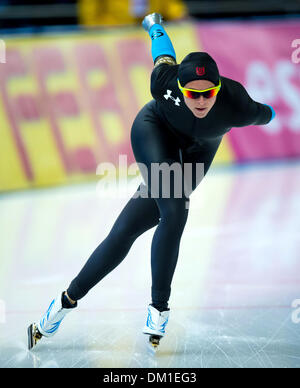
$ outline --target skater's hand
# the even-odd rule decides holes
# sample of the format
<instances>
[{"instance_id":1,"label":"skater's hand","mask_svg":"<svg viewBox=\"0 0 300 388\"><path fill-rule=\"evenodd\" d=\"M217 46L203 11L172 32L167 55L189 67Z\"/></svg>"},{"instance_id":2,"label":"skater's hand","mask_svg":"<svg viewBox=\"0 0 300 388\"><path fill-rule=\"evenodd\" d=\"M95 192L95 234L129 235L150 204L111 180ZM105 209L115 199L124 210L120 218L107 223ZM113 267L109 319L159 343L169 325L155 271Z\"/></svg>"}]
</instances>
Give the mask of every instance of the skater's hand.
<instances>
[{"instance_id":1,"label":"skater's hand","mask_svg":"<svg viewBox=\"0 0 300 388\"><path fill-rule=\"evenodd\" d=\"M142 25L144 29L148 32L150 31L151 27L155 24L162 24L163 22L163 18L161 14L157 13L153 13L148 15L143 19Z\"/></svg>"}]
</instances>

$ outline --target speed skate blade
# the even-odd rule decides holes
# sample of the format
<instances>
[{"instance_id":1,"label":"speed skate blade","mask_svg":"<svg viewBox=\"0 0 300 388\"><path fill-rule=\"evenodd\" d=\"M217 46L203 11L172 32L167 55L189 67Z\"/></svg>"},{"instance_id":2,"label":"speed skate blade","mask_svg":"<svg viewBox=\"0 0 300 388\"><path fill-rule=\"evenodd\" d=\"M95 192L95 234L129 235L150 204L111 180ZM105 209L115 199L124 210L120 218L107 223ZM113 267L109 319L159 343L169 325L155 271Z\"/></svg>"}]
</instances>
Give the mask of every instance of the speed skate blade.
<instances>
[{"instance_id":1,"label":"speed skate blade","mask_svg":"<svg viewBox=\"0 0 300 388\"><path fill-rule=\"evenodd\" d=\"M152 353L156 353L159 348L159 347L161 336L153 335L149 335L148 344L148 348Z\"/></svg>"},{"instance_id":2,"label":"speed skate blade","mask_svg":"<svg viewBox=\"0 0 300 388\"><path fill-rule=\"evenodd\" d=\"M34 323L30 325L27 330L28 338L28 349L31 350L37 343L42 337L42 335L38 330L35 324Z\"/></svg>"}]
</instances>

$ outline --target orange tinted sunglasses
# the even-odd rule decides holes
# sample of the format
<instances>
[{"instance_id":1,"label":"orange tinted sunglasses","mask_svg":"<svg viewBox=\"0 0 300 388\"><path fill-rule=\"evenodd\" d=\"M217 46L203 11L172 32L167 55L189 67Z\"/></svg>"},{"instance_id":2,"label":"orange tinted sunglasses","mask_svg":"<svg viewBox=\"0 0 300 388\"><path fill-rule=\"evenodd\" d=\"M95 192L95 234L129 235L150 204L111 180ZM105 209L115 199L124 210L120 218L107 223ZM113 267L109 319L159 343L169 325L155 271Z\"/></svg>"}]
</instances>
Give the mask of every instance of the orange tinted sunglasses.
<instances>
[{"instance_id":1,"label":"orange tinted sunglasses","mask_svg":"<svg viewBox=\"0 0 300 388\"><path fill-rule=\"evenodd\" d=\"M221 80L219 80L219 84L217 86L203 90L190 89L182 87L179 81L179 79L177 79L179 88L185 97L193 99L197 99L200 98L201 94L204 98L211 98L217 95L221 87Z\"/></svg>"}]
</instances>

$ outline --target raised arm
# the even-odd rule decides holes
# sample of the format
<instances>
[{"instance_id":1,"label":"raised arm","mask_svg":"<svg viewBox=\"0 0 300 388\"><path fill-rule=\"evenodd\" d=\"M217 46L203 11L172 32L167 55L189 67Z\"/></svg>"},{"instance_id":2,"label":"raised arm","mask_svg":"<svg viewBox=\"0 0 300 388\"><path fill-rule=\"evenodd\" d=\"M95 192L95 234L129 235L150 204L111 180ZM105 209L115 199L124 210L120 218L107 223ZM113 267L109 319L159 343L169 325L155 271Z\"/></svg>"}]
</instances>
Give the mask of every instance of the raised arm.
<instances>
[{"instance_id":1,"label":"raised arm","mask_svg":"<svg viewBox=\"0 0 300 388\"><path fill-rule=\"evenodd\" d=\"M171 41L162 25L163 19L161 15L157 13L152 13L145 17L142 23L143 28L148 32L150 36L152 41L152 45L151 49L153 61L155 67L162 63L165 63L171 65L176 65L176 54Z\"/></svg>"}]
</instances>

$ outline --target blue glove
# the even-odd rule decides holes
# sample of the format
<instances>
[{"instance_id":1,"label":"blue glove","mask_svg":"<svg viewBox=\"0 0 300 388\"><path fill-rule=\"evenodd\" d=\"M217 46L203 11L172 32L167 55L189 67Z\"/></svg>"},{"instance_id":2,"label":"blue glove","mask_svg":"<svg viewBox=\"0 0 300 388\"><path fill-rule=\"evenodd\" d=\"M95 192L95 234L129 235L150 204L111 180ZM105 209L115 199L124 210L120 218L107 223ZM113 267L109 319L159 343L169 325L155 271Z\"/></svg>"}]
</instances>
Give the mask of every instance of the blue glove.
<instances>
[{"instance_id":1,"label":"blue glove","mask_svg":"<svg viewBox=\"0 0 300 388\"><path fill-rule=\"evenodd\" d=\"M273 107L267 104L264 104L267 106L271 109L272 113L271 120L269 121L272 121L276 115L275 110L272 108Z\"/></svg>"}]
</instances>

